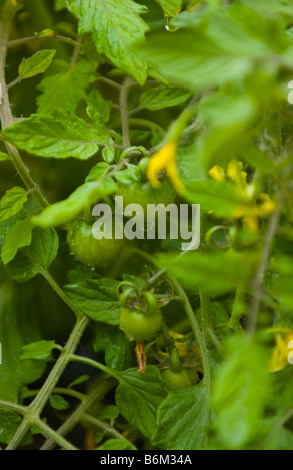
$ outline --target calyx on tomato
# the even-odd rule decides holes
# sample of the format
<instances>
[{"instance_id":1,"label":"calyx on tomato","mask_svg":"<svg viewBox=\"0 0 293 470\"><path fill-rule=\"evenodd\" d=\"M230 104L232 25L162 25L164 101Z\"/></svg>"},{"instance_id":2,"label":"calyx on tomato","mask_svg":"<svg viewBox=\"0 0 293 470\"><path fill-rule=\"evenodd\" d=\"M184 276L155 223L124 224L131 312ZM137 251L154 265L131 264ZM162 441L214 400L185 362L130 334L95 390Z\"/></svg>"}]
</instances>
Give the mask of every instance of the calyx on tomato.
<instances>
[{"instance_id":1,"label":"calyx on tomato","mask_svg":"<svg viewBox=\"0 0 293 470\"><path fill-rule=\"evenodd\" d=\"M141 293L134 288L129 287L121 294L120 301L121 306L120 319L120 329L125 333L126 337L129 341L134 341L141 342L146 340L150 340L156 335L160 328L162 323L162 315L158 305L156 297L150 292L145 292Z\"/></svg>"}]
</instances>

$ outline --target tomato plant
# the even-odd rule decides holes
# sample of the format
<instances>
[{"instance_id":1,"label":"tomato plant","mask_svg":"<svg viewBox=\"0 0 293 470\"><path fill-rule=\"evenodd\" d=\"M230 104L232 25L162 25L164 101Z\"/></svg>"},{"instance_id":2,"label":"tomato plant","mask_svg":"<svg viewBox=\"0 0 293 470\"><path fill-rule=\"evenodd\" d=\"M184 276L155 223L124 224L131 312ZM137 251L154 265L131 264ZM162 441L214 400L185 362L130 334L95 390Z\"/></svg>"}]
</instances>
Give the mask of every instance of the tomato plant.
<instances>
[{"instance_id":1,"label":"tomato plant","mask_svg":"<svg viewBox=\"0 0 293 470\"><path fill-rule=\"evenodd\" d=\"M67 239L71 252L77 260L86 265L95 267L106 268L110 266L125 246L124 240L110 239L103 238L100 240L95 239L92 232L93 223L78 220L72 223L68 230Z\"/></svg>"},{"instance_id":2,"label":"tomato plant","mask_svg":"<svg viewBox=\"0 0 293 470\"><path fill-rule=\"evenodd\" d=\"M293 352L292 249L293 36L292 32L293 0L0 0L0 449L140 451L181 450L293 450L292 356ZM151 222L125 210L130 204L140 205L144 213L151 207Z\"/></svg>"}]
</instances>

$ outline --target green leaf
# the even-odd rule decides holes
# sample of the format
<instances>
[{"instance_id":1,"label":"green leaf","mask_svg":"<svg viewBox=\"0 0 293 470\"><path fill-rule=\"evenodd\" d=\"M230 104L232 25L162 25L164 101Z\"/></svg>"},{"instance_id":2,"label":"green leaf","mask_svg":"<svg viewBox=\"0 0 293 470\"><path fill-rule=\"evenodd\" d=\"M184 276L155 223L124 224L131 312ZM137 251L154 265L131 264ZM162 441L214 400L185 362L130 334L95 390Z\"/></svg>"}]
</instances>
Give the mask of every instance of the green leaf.
<instances>
[{"instance_id":1,"label":"green leaf","mask_svg":"<svg viewBox=\"0 0 293 470\"><path fill-rule=\"evenodd\" d=\"M0 221L4 221L10 218L20 212L24 205L27 201L27 193L23 188L19 187L14 187L6 192L2 198L0 202Z\"/></svg>"},{"instance_id":2,"label":"green leaf","mask_svg":"<svg viewBox=\"0 0 293 470\"><path fill-rule=\"evenodd\" d=\"M229 182L222 181L220 182L209 179L201 181L194 181L187 187L188 191L186 194L186 199L190 202L201 205L201 209L206 212L212 212L217 217L224 217L232 219L237 218L239 213L239 209L253 207L253 205L249 199L248 195L246 196L238 186Z\"/></svg>"},{"instance_id":3,"label":"green leaf","mask_svg":"<svg viewBox=\"0 0 293 470\"><path fill-rule=\"evenodd\" d=\"M88 182L77 188L66 200L58 202L44 209L41 214L32 217L31 222L36 225L43 228L58 227L56 226L65 225L73 221L83 210L88 208L98 202L98 200L105 196L111 195L117 190L117 186L113 179L107 178L100 182Z\"/></svg>"},{"instance_id":4,"label":"green leaf","mask_svg":"<svg viewBox=\"0 0 293 470\"><path fill-rule=\"evenodd\" d=\"M187 253L183 257L179 258L172 255L162 255L158 256L159 265L165 268L187 287L193 290L198 289L217 295L227 293L237 287L238 283L244 283L248 281L253 274L254 264L258 259L256 254L251 251L249 253L245 252L236 252L232 250L222 252L200 253L195 251Z\"/></svg>"},{"instance_id":5,"label":"green leaf","mask_svg":"<svg viewBox=\"0 0 293 470\"><path fill-rule=\"evenodd\" d=\"M229 339L226 346L226 360L220 367L217 372L213 389L212 403L215 414L214 426L217 431L219 438L227 450L242 450L247 444L257 433L262 425L262 420L267 401L270 394L270 377L267 368L267 358L262 347L256 344L250 336L244 334L235 336Z\"/></svg>"},{"instance_id":6,"label":"green leaf","mask_svg":"<svg viewBox=\"0 0 293 470\"><path fill-rule=\"evenodd\" d=\"M83 312L85 314L95 321L109 324L110 325L119 325L120 309L120 304L117 291L119 282L112 279L100 279L98 280L90 280L77 284L64 286L64 290L70 298Z\"/></svg>"},{"instance_id":7,"label":"green leaf","mask_svg":"<svg viewBox=\"0 0 293 470\"><path fill-rule=\"evenodd\" d=\"M93 155L98 151L100 143L104 143L104 140L97 130L92 128L82 119L69 112L55 111L53 116L33 115L29 118L14 124L4 129L2 132L6 139L19 148L35 155L50 158L63 158L74 157L82 160L87 159Z\"/></svg>"},{"instance_id":8,"label":"green leaf","mask_svg":"<svg viewBox=\"0 0 293 470\"><path fill-rule=\"evenodd\" d=\"M261 447L258 442L257 449L266 450L291 450L293 445L293 434L291 430L286 428L283 424L284 415L287 416L283 411L278 414L280 415L273 418L264 420L262 424L261 432L263 436ZM268 439L269 435L271 437ZM288 411L287 414L288 417Z\"/></svg>"},{"instance_id":9,"label":"green leaf","mask_svg":"<svg viewBox=\"0 0 293 470\"><path fill-rule=\"evenodd\" d=\"M40 271L40 266L46 269L50 266L56 257L58 251L59 241L57 233L53 230L43 230L39 228L35 228L33 232L32 242L28 253L19 253L15 259L10 264L11 267L15 272L13 279L19 282L26 282L36 276Z\"/></svg>"},{"instance_id":10,"label":"green leaf","mask_svg":"<svg viewBox=\"0 0 293 470\"><path fill-rule=\"evenodd\" d=\"M222 161L228 161L234 158L235 154L238 155L252 138L255 131L255 122L258 112L255 102L251 100L249 95L236 96L231 89L230 95L226 92L221 91L202 101L199 107L199 120L201 120L204 129L198 140L199 153L201 154L201 160L208 170L215 164L221 164Z\"/></svg>"},{"instance_id":11,"label":"green leaf","mask_svg":"<svg viewBox=\"0 0 293 470\"><path fill-rule=\"evenodd\" d=\"M90 380L90 376L88 375L83 375L81 376L76 379L71 383L68 386L69 389L74 388L74 387L83 383L89 380Z\"/></svg>"},{"instance_id":12,"label":"green leaf","mask_svg":"<svg viewBox=\"0 0 293 470\"><path fill-rule=\"evenodd\" d=\"M102 451L109 450L129 450L134 451L132 450L137 450L135 446L129 441L125 439L110 439L103 444L96 450L104 450Z\"/></svg>"},{"instance_id":13,"label":"green leaf","mask_svg":"<svg viewBox=\"0 0 293 470\"><path fill-rule=\"evenodd\" d=\"M156 415L158 408L167 394L158 368L154 366L148 366L144 375L142 377L137 371L137 369L130 369L122 373L122 378L116 392L116 402L122 415L127 419L129 423L135 426L148 438L152 437L156 430Z\"/></svg>"},{"instance_id":14,"label":"green leaf","mask_svg":"<svg viewBox=\"0 0 293 470\"><path fill-rule=\"evenodd\" d=\"M113 405L110 405L108 406L102 410L99 416L100 419L105 421L108 420L115 420L118 418L119 414L119 410L117 406Z\"/></svg>"},{"instance_id":15,"label":"green leaf","mask_svg":"<svg viewBox=\"0 0 293 470\"><path fill-rule=\"evenodd\" d=\"M158 69L159 73L174 83L182 85L194 91L211 86L232 82L243 78L259 69L265 70L266 65L270 65L272 59L286 50L290 46L284 31L277 19L268 19L262 15L242 5L234 4L227 8L207 9L185 14L186 26L178 31L171 34L167 32L155 32L148 36L146 44L139 44L136 49L138 54L145 59L149 59Z\"/></svg>"},{"instance_id":16,"label":"green leaf","mask_svg":"<svg viewBox=\"0 0 293 470\"><path fill-rule=\"evenodd\" d=\"M68 402L61 396L56 394L52 394L49 400L50 405L56 410L60 411L64 411L70 408L70 406Z\"/></svg>"},{"instance_id":17,"label":"green leaf","mask_svg":"<svg viewBox=\"0 0 293 470\"><path fill-rule=\"evenodd\" d=\"M31 343L27 345L22 348L22 352L20 358L22 360L34 359L37 360L46 360L50 358L52 350L53 350L55 345L55 341L50 341L42 340L42 341Z\"/></svg>"},{"instance_id":18,"label":"green leaf","mask_svg":"<svg viewBox=\"0 0 293 470\"><path fill-rule=\"evenodd\" d=\"M161 6L164 11L165 14L173 17L181 10L182 4L182 0L156 0L157 3Z\"/></svg>"},{"instance_id":19,"label":"green leaf","mask_svg":"<svg viewBox=\"0 0 293 470\"><path fill-rule=\"evenodd\" d=\"M85 182L96 182L102 179L108 172L110 168L108 163L102 162L100 162L94 166L90 171L90 172L86 178Z\"/></svg>"},{"instance_id":20,"label":"green leaf","mask_svg":"<svg viewBox=\"0 0 293 470\"><path fill-rule=\"evenodd\" d=\"M71 64L63 60L57 59L53 62L48 72L42 79L37 88L42 94L37 98L38 109L38 113L46 115L53 113L61 107L64 111L69 111L74 112L79 102L86 97L86 91L94 74L94 66L93 62L83 59L79 60L73 64Z\"/></svg>"},{"instance_id":21,"label":"green leaf","mask_svg":"<svg viewBox=\"0 0 293 470\"><path fill-rule=\"evenodd\" d=\"M130 342L126 341L125 334L120 331L120 330L113 326L100 324L95 329L95 335L93 341L93 346L96 353L100 352L101 350L105 350L105 361L106 365L112 369L122 371L132 366L133 347Z\"/></svg>"},{"instance_id":22,"label":"green leaf","mask_svg":"<svg viewBox=\"0 0 293 470\"><path fill-rule=\"evenodd\" d=\"M152 110L158 110L163 108L176 106L185 102L191 95L189 91L179 87L169 87L161 86L147 91L142 94L140 100L140 106Z\"/></svg>"},{"instance_id":23,"label":"green leaf","mask_svg":"<svg viewBox=\"0 0 293 470\"><path fill-rule=\"evenodd\" d=\"M96 119L100 120L102 119L105 123L109 122L111 113L112 103L104 99L102 95L96 90L92 90L88 96L87 101L87 112L88 116L92 119L94 126Z\"/></svg>"},{"instance_id":24,"label":"green leaf","mask_svg":"<svg viewBox=\"0 0 293 470\"><path fill-rule=\"evenodd\" d=\"M38 74L44 73L50 65L57 50L48 50L44 49L44 50L37 51L34 55L29 58L23 58L18 70L19 76L23 79L32 77Z\"/></svg>"},{"instance_id":25,"label":"green leaf","mask_svg":"<svg viewBox=\"0 0 293 470\"><path fill-rule=\"evenodd\" d=\"M277 13L287 14L290 17L292 17L292 10L293 4L292 0L259 0L256 2L253 0L241 0L242 4L261 12L263 15L270 16L275 19L276 12Z\"/></svg>"},{"instance_id":26,"label":"green leaf","mask_svg":"<svg viewBox=\"0 0 293 470\"><path fill-rule=\"evenodd\" d=\"M20 220L13 225L6 236L1 252L1 257L4 264L8 264L15 256L18 250L22 248L31 244L32 236L32 226L29 220Z\"/></svg>"},{"instance_id":27,"label":"green leaf","mask_svg":"<svg viewBox=\"0 0 293 470\"><path fill-rule=\"evenodd\" d=\"M206 440L209 421L208 394L204 381L198 385L187 389L170 392L159 407L157 417L157 430L152 440L153 445L166 450L199 450L203 448Z\"/></svg>"},{"instance_id":28,"label":"green leaf","mask_svg":"<svg viewBox=\"0 0 293 470\"><path fill-rule=\"evenodd\" d=\"M105 147L102 151L102 155L105 162L109 164L113 163L113 162L115 158L115 149L112 147Z\"/></svg>"},{"instance_id":29,"label":"green leaf","mask_svg":"<svg viewBox=\"0 0 293 470\"><path fill-rule=\"evenodd\" d=\"M54 7L56 11L58 11L66 8L66 0L55 0L55 2Z\"/></svg>"},{"instance_id":30,"label":"green leaf","mask_svg":"<svg viewBox=\"0 0 293 470\"><path fill-rule=\"evenodd\" d=\"M116 173L115 175L115 179L119 182L125 185L134 183L135 182L141 181L141 174L139 169L137 165L128 164L128 166L126 170L122 170Z\"/></svg>"},{"instance_id":31,"label":"green leaf","mask_svg":"<svg viewBox=\"0 0 293 470\"><path fill-rule=\"evenodd\" d=\"M148 28L147 24L141 19L140 14L145 13L147 10L145 6L138 4L131 0L124 0L123 3L115 0L67 0L68 8L79 17L79 34L86 34L91 33L98 52L98 53L106 56L116 67L120 68L134 77L139 83L143 84L147 76L147 63L141 59L131 50L131 46L136 42L142 40Z\"/></svg>"},{"instance_id":32,"label":"green leaf","mask_svg":"<svg viewBox=\"0 0 293 470\"><path fill-rule=\"evenodd\" d=\"M287 256L283 256L279 255L272 260L271 267L273 274L271 281L268 286L268 289L271 295L272 295L280 302L281 308L285 309L292 310L293 306L292 288L291 288L293 280L293 273L292 262L291 258Z\"/></svg>"},{"instance_id":33,"label":"green leaf","mask_svg":"<svg viewBox=\"0 0 293 470\"><path fill-rule=\"evenodd\" d=\"M7 280L4 282L0 282L0 337L2 348L2 363L0 366L0 399L8 401L17 402L21 388L38 380L44 371L45 363L36 361L20 361L21 351L24 345L40 339L40 335L38 331L39 320L36 316L33 308L31 308L30 302L34 302L34 296L32 291L29 287L26 289ZM2 418L0 418L0 423L3 423Z\"/></svg>"},{"instance_id":34,"label":"green leaf","mask_svg":"<svg viewBox=\"0 0 293 470\"><path fill-rule=\"evenodd\" d=\"M10 160L10 158L8 154L0 151L0 162L3 161Z\"/></svg>"},{"instance_id":35,"label":"green leaf","mask_svg":"<svg viewBox=\"0 0 293 470\"><path fill-rule=\"evenodd\" d=\"M14 436L16 432L22 421L21 417L12 411L4 409L0 409L0 443L8 445L11 440ZM23 440L21 443L22 447L28 445L32 443L32 438L30 432Z\"/></svg>"}]
</instances>

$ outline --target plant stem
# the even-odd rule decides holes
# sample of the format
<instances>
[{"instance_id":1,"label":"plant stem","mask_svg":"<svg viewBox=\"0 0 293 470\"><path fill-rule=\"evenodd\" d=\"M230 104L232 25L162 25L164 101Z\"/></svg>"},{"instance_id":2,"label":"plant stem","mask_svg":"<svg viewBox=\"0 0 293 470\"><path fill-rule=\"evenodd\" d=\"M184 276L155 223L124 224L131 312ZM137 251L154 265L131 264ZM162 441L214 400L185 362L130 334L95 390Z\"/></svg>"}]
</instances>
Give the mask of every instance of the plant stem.
<instances>
[{"instance_id":1,"label":"plant stem","mask_svg":"<svg viewBox=\"0 0 293 470\"><path fill-rule=\"evenodd\" d=\"M38 427L42 434L47 438L53 439L57 445L58 444L62 449L69 450L79 450L56 432L52 429L45 423L40 419L37 419L34 424L34 425Z\"/></svg>"},{"instance_id":2,"label":"plant stem","mask_svg":"<svg viewBox=\"0 0 293 470\"><path fill-rule=\"evenodd\" d=\"M57 394L69 396L73 397L81 401L85 399L85 395L75 390L65 388L57 387L52 391L52 395ZM36 390L30 390L22 394L21 398L24 400L25 399L29 398L34 397L39 393L40 389ZM0 408L1 406L1 400L0 402ZM26 407L22 407L25 409L26 411Z\"/></svg>"},{"instance_id":3,"label":"plant stem","mask_svg":"<svg viewBox=\"0 0 293 470\"><path fill-rule=\"evenodd\" d=\"M15 9L7 4L4 9L3 14L0 18L0 99L0 116L2 129L9 126L14 122L10 106L7 86L6 83L5 73L7 50L6 44L9 36L10 26L14 15ZM35 189L32 194L35 199L41 207L46 207L48 204L45 198L31 177L28 169L23 162L17 149L9 143L5 142L7 150L16 169L24 184L28 190Z\"/></svg>"},{"instance_id":4,"label":"plant stem","mask_svg":"<svg viewBox=\"0 0 293 470\"><path fill-rule=\"evenodd\" d=\"M121 380L121 374L96 361L92 359L72 354L70 356L70 361L77 362L78 362L89 365L102 371L109 375L118 380Z\"/></svg>"},{"instance_id":5,"label":"plant stem","mask_svg":"<svg viewBox=\"0 0 293 470\"><path fill-rule=\"evenodd\" d=\"M245 296L245 290L243 285L239 285L236 290L236 291L233 308L229 323L229 328L236 331L241 330L240 321L241 317L243 314L245 310L244 298Z\"/></svg>"},{"instance_id":6,"label":"plant stem","mask_svg":"<svg viewBox=\"0 0 293 470\"><path fill-rule=\"evenodd\" d=\"M0 408L1 408L16 412L17 413L23 415L26 413L26 409L28 409L24 406L16 404L18 403L9 402L2 400L0 400Z\"/></svg>"},{"instance_id":7,"label":"plant stem","mask_svg":"<svg viewBox=\"0 0 293 470\"><path fill-rule=\"evenodd\" d=\"M76 349L81 338L89 322L87 317L84 316L77 319L75 326L63 350L39 392L31 404L27 407L27 411L21 424L6 449L7 450L14 450L21 442L30 428L40 416L49 398L57 384L72 355Z\"/></svg>"},{"instance_id":8,"label":"plant stem","mask_svg":"<svg viewBox=\"0 0 293 470\"><path fill-rule=\"evenodd\" d=\"M98 80L103 82L108 85L119 90L120 90L122 85L119 83L115 81L103 76L99 76L98 79Z\"/></svg>"},{"instance_id":9,"label":"plant stem","mask_svg":"<svg viewBox=\"0 0 293 470\"><path fill-rule=\"evenodd\" d=\"M127 439L122 436L116 429L104 422L96 418L91 416L86 413L84 413L81 418L90 424L98 428L102 429L107 433L111 434L117 439L124 440L128 442Z\"/></svg>"},{"instance_id":10,"label":"plant stem","mask_svg":"<svg viewBox=\"0 0 293 470\"><path fill-rule=\"evenodd\" d=\"M91 407L96 400L102 400L107 393L116 385L116 380L110 379L105 381L98 385L96 389L87 396L84 401L82 401L78 407L70 416L60 427L57 431L59 435L64 437L66 435L76 426L82 417L85 412ZM48 450L54 447L55 443L53 439L48 439L43 445L40 450Z\"/></svg>"},{"instance_id":11,"label":"plant stem","mask_svg":"<svg viewBox=\"0 0 293 470\"><path fill-rule=\"evenodd\" d=\"M9 48L14 47L28 43L33 41L42 40L55 39L66 43L75 47L83 47L82 44L68 37L65 37L61 35L53 34L52 35L42 36L37 35L29 37L12 40L6 43L6 47Z\"/></svg>"},{"instance_id":12,"label":"plant stem","mask_svg":"<svg viewBox=\"0 0 293 470\"><path fill-rule=\"evenodd\" d=\"M211 389L211 384L210 369L205 341L194 313L186 293L179 282L172 276L168 275L176 290L178 294L181 298L183 302L186 314L189 320L194 336L199 348L201 355L203 364L204 374L204 379L206 382L206 386L209 393Z\"/></svg>"},{"instance_id":13,"label":"plant stem","mask_svg":"<svg viewBox=\"0 0 293 470\"><path fill-rule=\"evenodd\" d=\"M259 266L256 274L252 282L252 286L254 294L249 313L248 318L247 330L250 335L254 334L256 329L259 311L260 304L262 297L262 288L265 274L268 264L273 241L278 228L278 226L281 208L281 198L279 198L276 208L271 217L268 228L263 241L263 249L261 258Z\"/></svg>"},{"instance_id":14,"label":"plant stem","mask_svg":"<svg viewBox=\"0 0 293 470\"><path fill-rule=\"evenodd\" d=\"M120 89L120 97L119 101L122 126L123 146L126 148L130 147L131 143L130 142L129 132L128 111L128 97L129 89L128 85L130 82L130 77L126 77Z\"/></svg>"},{"instance_id":15,"label":"plant stem","mask_svg":"<svg viewBox=\"0 0 293 470\"><path fill-rule=\"evenodd\" d=\"M165 133L165 130L159 125L151 121L145 119L137 118L133 118L129 120L129 124L132 128L132 126L137 127L135 126L142 127L146 128L145 127L149 128L154 131L158 131L160 133Z\"/></svg>"},{"instance_id":16,"label":"plant stem","mask_svg":"<svg viewBox=\"0 0 293 470\"><path fill-rule=\"evenodd\" d=\"M50 273L37 263L35 259L34 260L34 261L38 266L40 272L55 292L72 311L75 315L77 318L81 318L84 315L81 311L70 299L60 287Z\"/></svg>"},{"instance_id":17,"label":"plant stem","mask_svg":"<svg viewBox=\"0 0 293 470\"><path fill-rule=\"evenodd\" d=\"M210 296L205 292L201 291L199 292L200 298L201 307L202 323L203 333L206 343L210 341L214 344L218 351L222 352L222 346L215 334L213 324L211 313L211 309Z\"/></svg>"},{"instance_id":18,"label":"plant stem","mask_svg":"<svg viewBox=\"0 0 293 470\"><path fill-rule=\"evenodd\" d=\"M260 446L258 450L262 450L268 443L273 436L280 428L284 426L287 421L293 416L293 411L291 408L285 415L273 428L272 430L264 441Z\"/></svg>"}]
</instances>

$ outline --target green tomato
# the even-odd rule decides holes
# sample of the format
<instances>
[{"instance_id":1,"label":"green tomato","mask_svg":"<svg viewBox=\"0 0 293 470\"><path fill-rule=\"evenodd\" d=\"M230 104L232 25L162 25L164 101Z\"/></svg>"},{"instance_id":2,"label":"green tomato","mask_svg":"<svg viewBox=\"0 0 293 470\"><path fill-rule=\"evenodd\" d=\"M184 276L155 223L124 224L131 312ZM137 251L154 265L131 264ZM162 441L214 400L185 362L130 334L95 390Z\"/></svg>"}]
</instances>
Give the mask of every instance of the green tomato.
<instances>
[{"instance_id":1,"label":"green tomato","mask_svg":"<svg viewBox=\"0 0 293 470\"><path fill-rule=\"evenodd\" d=\"M119 255L125 246L125 240L111 239L104 239L98 240L93 237L92 230L93 223L89 223L85 221L78 220L69 227L67 239L71 252L75 257L78 260L85 265L105 268L109 267L112 263Z\"/></svg>"},{"instance_id":2,"label":"green tomato","mask_svg":"<svg viewBox=\"0 0 293 470\"><path fill-rule=\"evenodd\" d=\"M189 388L195 385L198 381L198 377L197 373L194 369L190 368L184 368L184 366L180 372L174 372L170 369L164 369L161 371L161 375L165 383L166 388L171 391L179 390Z\"/></svg>"},{"instance_id":3,"label":"green tomato","mask_svg":"<svg viewBox=\"0 0 293 470\"><path fill-rule=\"evenodd\" d=\"M152 187L149 182L134 182L128 185L121 185L118 191L118 195L123 196L124 208L128 205L133 203L141 205L146 214L147 206L149 204L160 204L168 205L174 202L176 194L174 189L169 180L165 178L161 183L160 187L156 188Z\"/></svg>"},{"instance_id":4,"label":"green tomato","mask_svg":"<svg viewBox=\"0 0 293 470\"><path fill-rule=\"evenodd\" d=\"M158 308L154 313L148 314L144 313L142 310L138 309L130 308L126 308L122 307L120 315L120 329L125 333L126 337L129 341L135 341L140 342L150 340L156 335L159 330L161 326L162 320L162 315L160 310Z\"/></svg>"}]
</instances>

